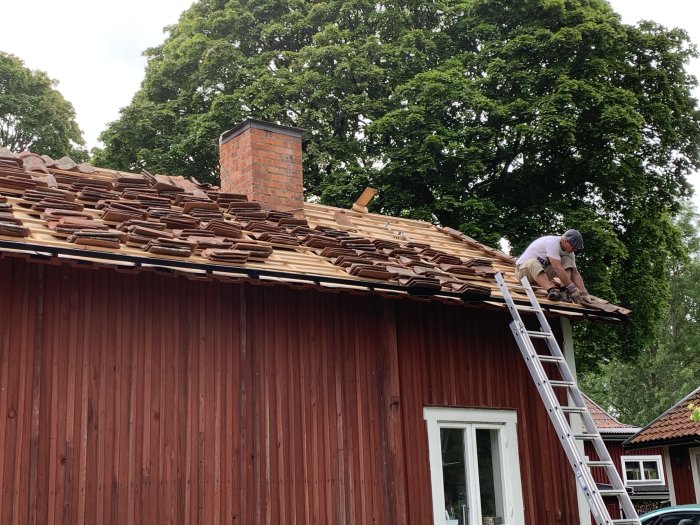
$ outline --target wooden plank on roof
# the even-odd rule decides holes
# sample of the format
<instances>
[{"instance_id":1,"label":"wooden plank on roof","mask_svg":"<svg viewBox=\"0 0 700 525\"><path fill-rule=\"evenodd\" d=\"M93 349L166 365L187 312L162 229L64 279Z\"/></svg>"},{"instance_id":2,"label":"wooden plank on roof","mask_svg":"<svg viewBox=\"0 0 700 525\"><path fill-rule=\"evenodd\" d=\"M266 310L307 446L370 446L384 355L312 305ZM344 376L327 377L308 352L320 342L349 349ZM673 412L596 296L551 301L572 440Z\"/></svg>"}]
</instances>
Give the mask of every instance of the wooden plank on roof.
<instances>
[{"instance_id":1,"label":"wooden plank on roof","mask_svg":"<svg viewBox=\"0 0 700 525\"><path fill-rule=\"evenodd\" d=\"M319 284L321 287L335 289L343 289L363 291L370 292L372 289L366 286L350 284L351 283L340 283L336 282L320 281Z\"/></svg>"}]
</instances>

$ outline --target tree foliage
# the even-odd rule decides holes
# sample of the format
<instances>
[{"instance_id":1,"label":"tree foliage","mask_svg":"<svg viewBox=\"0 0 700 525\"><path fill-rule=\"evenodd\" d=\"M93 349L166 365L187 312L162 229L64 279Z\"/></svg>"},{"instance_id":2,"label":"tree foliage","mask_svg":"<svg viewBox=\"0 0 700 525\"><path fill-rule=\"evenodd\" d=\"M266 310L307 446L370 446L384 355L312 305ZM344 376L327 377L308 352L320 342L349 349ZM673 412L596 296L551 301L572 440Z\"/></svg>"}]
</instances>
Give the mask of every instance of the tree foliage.
<instances>
[{"instance_id":1,"label":"tree foliage","mask_svg":"<svg viewBox=\"0 0 700 525\"><path fill-rule=\"evenodd\" d=\"M147 51L148 65L140 91L101 137L106 146L96 160L119 169L141 169L215 180L218 171L216 138L247 116L307 128L304 165L306 193L328 204L348 206L367 184L380 190L372 205L376 211L441 223L494 245L505 237L517 252L538 235L575 227L584 233L587 247L581 262L591 292L634 309L634 317L623 338L616 328L583 325L576 328L579 341L586 341L586 366L593 366L603 355L631 353L644 346L658 329L669 294L667 275L671 262L683 252L672 220L680 198L688 194L687 174L698 165L699 114L690 92L696 81L684 72L684 65L695 52L683 30L667 30L651 22L635 26L624 25L604 0L401 0L379 3L362 0L200 0L184 13L163 44Z\"/></svg>"},{"instance_id":2,"label":"tree foliage","mask_svg":"<svg viewBox=\"0 0 700 525\"><path fill-rule=\"evenodd\" d=\"M585 374L582 383L583 389L603 406L608 407L620 415L621 421L644 426L697 387L700 374L700 254L696 220L687 208L681 216L679 228L690 256L678 259L672 269L670 284L671 299L663 312L661 328L653 342L632 360L609 359L596 372Z\"/></svg>"},{"instance_id":3,"label":"tree foliage","mask_svg":"<svg viewBox=\"0 0 700 525\"><path fill-rule=\"evenodd\" d=\"M0 51L0 145L16 152L32 150L57 158L69 155L76 160L85 158L84 140L75 119L74 107L55 89L56 83L43 72L26 68L22 60L12 55Z\"/></svg>"}]
</instances>

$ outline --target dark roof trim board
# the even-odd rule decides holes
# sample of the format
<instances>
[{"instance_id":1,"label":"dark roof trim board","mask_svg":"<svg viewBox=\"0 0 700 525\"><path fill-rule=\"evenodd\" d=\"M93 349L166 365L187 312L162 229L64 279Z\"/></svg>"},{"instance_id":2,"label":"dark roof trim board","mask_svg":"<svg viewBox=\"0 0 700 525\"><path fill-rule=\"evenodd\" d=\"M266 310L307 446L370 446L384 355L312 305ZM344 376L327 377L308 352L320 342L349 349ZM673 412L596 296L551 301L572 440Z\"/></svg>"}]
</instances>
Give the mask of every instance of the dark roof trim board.
<instances>
[{"instance_id":1,"label":"dark roof trim board","mask_svg":"<svg viewBox=\"0 0 700 525\"><path fill-rule=\"evenodd\" d=\"M632 450L656 447L667 447L681 445L700 445L700 438L694 438L661 439L660 440L648 441L637 443L630 443L629 440L622 443L624 450Z\"/></svg>"},{"instance_id":2,"label":"dark roof trim board","mask_svg":"<svg viewBox=\"0 0 700 525\"><path fill-rule=\"evenodd\" d=\"M161 259L110 252L102 252L95 250L77 249L0 240L0 255L25 255L35 260L70 260L87 264L101 264L105 266L137 269L142 268L150 268L206 277L269 281L276 281L282 284L297 285L307 285L320 288L342 288L360 291L390 294L396 297L405 297L442 299L450 303L477 304L496 306L505 306L505 300L500 297L485 298L481 296L417 288L412 289L399 285L369 281L343 279L331 277L289 273L255 268L196 263L173 259ZM571 313L581 313L580 308L567 307L563 305L553 308L548 305L541 305L544 311L554 314ZM597 310L591 310L585 314L587 319L608 321L623 319ZM517 304L530 305L528 301L516 301Z\"/></svg>"}]
</instances>

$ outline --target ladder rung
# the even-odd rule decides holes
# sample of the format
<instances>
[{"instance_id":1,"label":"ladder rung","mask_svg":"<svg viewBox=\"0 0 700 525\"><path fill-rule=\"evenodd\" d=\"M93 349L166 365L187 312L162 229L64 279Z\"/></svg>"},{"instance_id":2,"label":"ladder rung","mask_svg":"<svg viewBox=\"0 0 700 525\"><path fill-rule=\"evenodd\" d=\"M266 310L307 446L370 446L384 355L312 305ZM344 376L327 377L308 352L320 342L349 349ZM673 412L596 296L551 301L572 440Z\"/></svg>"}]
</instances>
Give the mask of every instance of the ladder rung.
<instances>
[{"instance_id":1,"label":"ladder rung","mask_svg":"<svg viewBox=\"0 0 700 525\"><path fill-rule=\"evenodd\" d=\"M614 465L612 461L587 461L586 464L590 467L613 467Z\"/></svg>"},{"instance_id":2,"label":"ladder rung","mask_svg":"<svg viewBox=\"0 0 700 525\"><path fill-rule=\"evenodd\" d=\"M627 494L626 490L622 489L602 489L604 490L599 490L600 495L603 496L616 496L627 495Z\"/></svg>"},{"instance_id":3,"label":"ladder rung","mask_svg":"<svg viewBox=\"0 0 700 525\"><path fill-rule=\"evenodd\" d=\"M593 434L584 433L580 434L572 434L575 439L586 441L594 441L592 440L600 439L600 435L598 434Z\"/></svg>"},{"instance_id":4,"label":"ladder rung","mask_svg":"<svg viewBox=\"0 0 700 525\"><path fill-rule=\"evenodd\" d=\"M549 384L554 387L571 387L575 386L575 383L570 381L551 380L550 379Z\"/></svg>"},{"instance_id":5,"label":"ladder rung","mask_svg":"<svg viewBox=\"0 0 700 525\"><path fill-rule=\"evenodd\" d=\"M550 332L532 331L528 330L527 333L531 338L536 338L543 339L554 338L554 335Z\"/></svg>"},{"instance_id":6,"label":"ladder rung","mask_svg":"<svg viewBox=\"0 0 700 525\"><path fill-rule=\"evenodd\" d=\"M541 362L560 363L565 361L566 360L562 357L547 355L538 355L538 357Z\"/></svg>"},{"instance_id":7,"label":"ladder rung","mask_svg":"<svg viewBox=\"0 0 700 525\"><path fill-rule=\"evenodd\" d=\"M563 412L568 413L575 413L582 414L588 411L587 410L587 409L583 407L569 406L562 406L561 408Z\"/></svg>"}]
</instances>

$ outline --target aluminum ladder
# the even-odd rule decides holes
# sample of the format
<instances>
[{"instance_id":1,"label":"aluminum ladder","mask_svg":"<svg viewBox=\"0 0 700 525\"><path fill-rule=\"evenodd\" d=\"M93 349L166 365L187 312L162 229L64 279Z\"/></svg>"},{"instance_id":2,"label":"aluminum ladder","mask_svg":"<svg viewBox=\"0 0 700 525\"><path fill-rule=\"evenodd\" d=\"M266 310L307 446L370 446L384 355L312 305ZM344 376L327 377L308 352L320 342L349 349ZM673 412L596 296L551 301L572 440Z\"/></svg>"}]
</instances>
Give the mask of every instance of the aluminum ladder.
<instances>
[{"instance_id":1,"label":"aluminum ladder","mask_svg":"<svg viewBox=\"0 0 700 525\"><path fill-rule=\"evenodd\" d=\"M495 278L513 319L510 326L526 364L534 381L579 485L589 504L591 513L598 525L641 525L640 521L614 464L587 408L581 393L541 307L526 277L521 284L529 299L530 306L520 306L515 304L502 273L498 272ZM604 496L616 496L625 518L612 520L603 500ZM520 315L521 311L535 313L541 327L536 331L527 329ZM611 489L599 489L592 475L592 468L605 470ZM599 458L594 461L588 460L583 453L583 442L591 442ZM575 432L570 423L571 415L579 415L581 422L582 432ZM545 340L549 353L538 353L534 343L534 339ZM566 406L561 406L556 391L566 390L568 402ZM558 376L552 380L547 374L547 368L558 370Z\"/></svg>"}]
</instances>

